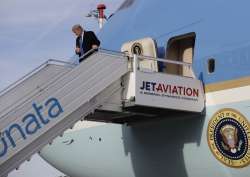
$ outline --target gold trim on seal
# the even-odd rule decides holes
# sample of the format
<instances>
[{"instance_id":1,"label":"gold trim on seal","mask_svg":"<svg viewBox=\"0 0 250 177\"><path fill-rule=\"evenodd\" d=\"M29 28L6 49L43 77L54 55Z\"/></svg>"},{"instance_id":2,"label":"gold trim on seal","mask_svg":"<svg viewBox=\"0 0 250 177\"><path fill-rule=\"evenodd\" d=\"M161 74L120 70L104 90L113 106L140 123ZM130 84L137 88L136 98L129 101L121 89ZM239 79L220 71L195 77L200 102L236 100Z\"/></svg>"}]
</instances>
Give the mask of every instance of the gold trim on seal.
<instances>
[{"instance_id":1,"label":"gold trim on seal","mask_svg":"<svg viewBox=\"0 0 250 177\"><path fill-rule=\"evenodd\" d=\"M250 124L244 115L242 114L236 110L230 108L226 108L218 111L214 114L212 118L209 122L208 124L207 135L207 139L209 147L211 151L216 158L218 160L227 166L235 168L242 168L248 166L250 163ZM246 133L248 142L248 147L246 154L240 159L230 159L224 155L220 152L216 145L216 140L214 136L214 132L216 127L220 121L229 117L233 119L241 125ZM223 133L225 133L225 135L231 131L237 131L235 127L229 124L221 128L220 132L224 135ZM236 148L231 146L233 146L233 142L232 138L227 142L229 142L229 146L225 145L222 143L225 147L225 149L229 150L233 153L236 153ZM227 139L226 135L225 137L223 136L223 142ZM234 140L238 141L236 136ZM232 136L234 134L231 134L231 138Z\"/></svg>"}]
</instances>

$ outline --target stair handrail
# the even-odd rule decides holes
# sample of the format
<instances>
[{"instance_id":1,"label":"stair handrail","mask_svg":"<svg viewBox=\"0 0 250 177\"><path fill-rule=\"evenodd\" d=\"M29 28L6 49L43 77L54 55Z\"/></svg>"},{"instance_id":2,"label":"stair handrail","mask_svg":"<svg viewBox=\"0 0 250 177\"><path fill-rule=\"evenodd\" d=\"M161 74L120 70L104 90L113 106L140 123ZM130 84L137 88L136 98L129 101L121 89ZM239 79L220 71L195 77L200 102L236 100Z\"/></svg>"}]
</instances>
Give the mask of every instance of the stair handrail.
<instances>
[{"instance_id":1,"label":"stair handrail","mask_svg":"<svg viewBox=\"0 0 250 177\"><path fill-rule=\"evenodd\" d=\"M80 58L79 56L79 60L83 59L87 56L89 56L89 54L100 53L109 54L113 56L121 55L122 56L127 56L125 52L123 52L112 50L102 48L98 47L100 48L94 48L85 53Z\"/></svg>"},{"instance_id":2,"label":"stair handrail","mask_svg":"<svg viewBox=\"0 0 250 177\"><path fill-rule=\"evenodd\" d=\"M157 58L149 56L137 55L136 54L136 58L135 59L135 54L133 57L134 59L141 60L150 60L159 62L168 63L172 64L179 65L186 67L187 67L191 70L192 78L196 78L195 74L194 73L192 63L189 63L181 61L174 61L169 59Z\"/></svg>"},{"instance_id":3,"label":"stair handrail","mask_svg":"<svg viewBox=\"0 0 250 177\"><path fill-rule=\"evenodd\" d=\"M16 87L18 84L29 78L33 75L38 72L42 69L48 65L52 64L64 66L74 67L76 65L74 64L69 62L52 59L50 59L48 60L37 67L23 76L19 79L2 90L0 92L0 97L1 97L9 91Z\"/></svg>"},{"instance_id":4,"label":"stair handrail","mask_svg":"<svg viewBox=\"0 0 250 177\"><path fill-rule=\"evenodd\" d=\"M105 54L106 55L110 55L114 57L114 56L118 56L117 55L117 53L121 53L119 52L113 52L116 53L116 55L112 54L108 54L107 52L100 52L103 51L109 51L107 50L100 50L102 51L98 51L98 53ZM50 61L51 62L55 62L59 61L61 63L71 64L70 65L72 64L67 62L62 62L58 60L49 59L51 60L49 60L43 64L48 64L46 63ZM4 117L11 112L11 110L5 113L4 114L4 115L0 117L0 120L3 116ZM24 103L28 101L29 100L30 100L31 97L29 98L26 100L25 100L21 103ZM42 89L44 90L42 91L45 91L49 88L47 87ZM76 64L73 64L73 66L76 66ZM35 96L37 95L32 95L32 97ZM49 86L51 86L55 85L53 84L51 85ZM18 81L17 85L19 83ZM21 104L17 105L20 106L20 105ZM41 64L40 67L42 66ZM97 51L95 52L97 53ZM39 68L38 66L37 68ZM1 98L1 94L0 96Z\"/></svg>"}]
</instances>

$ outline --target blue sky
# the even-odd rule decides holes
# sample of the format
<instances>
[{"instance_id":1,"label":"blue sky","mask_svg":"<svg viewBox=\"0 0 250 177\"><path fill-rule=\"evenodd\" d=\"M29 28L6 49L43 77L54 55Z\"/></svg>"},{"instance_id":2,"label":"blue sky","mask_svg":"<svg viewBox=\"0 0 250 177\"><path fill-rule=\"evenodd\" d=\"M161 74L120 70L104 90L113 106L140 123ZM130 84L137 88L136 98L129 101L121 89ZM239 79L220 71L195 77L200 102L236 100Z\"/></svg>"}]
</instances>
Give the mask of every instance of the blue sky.
<instances>
[{"instance_id":1,"label":"blue sky","mask_svg":"<svg viewBox=\"0 0 250 177\"><path fill-rule=\"evenodd\" d=\"M95 9L98 3L105 3L108 8L106 13L109 15L117 9L123 0L40 0L1 0L0 3L0 81L0 90L6 87L13 82L42 63L49 59L54 59L67 60L74 55L74 48L75 38L71 32L71 26L79 22L88 30L98 31L98 26L97 21L91 18L86 18L85 16L91 9ZM59 176L60 173L41 160L39 156L35 155L30 162L22 165L19 170L11 173L8 177L54 177Z\"/></svg>"}]
</instances>

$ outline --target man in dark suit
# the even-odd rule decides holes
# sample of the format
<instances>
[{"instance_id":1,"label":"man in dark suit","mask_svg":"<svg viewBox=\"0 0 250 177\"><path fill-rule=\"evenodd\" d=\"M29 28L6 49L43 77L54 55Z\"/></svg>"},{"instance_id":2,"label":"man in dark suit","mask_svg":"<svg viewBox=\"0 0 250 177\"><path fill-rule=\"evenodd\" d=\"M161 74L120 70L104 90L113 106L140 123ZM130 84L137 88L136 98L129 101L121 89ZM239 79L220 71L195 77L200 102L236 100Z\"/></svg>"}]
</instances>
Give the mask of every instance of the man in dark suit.
<instances>
[{"instance_id":1,"label":"man in dark suit","mask_svg":"<svg viewBox=\"0 0 250 177\"><path fill-rule=\"evenodd\" d=\"M93 53L94 52L88 52L92 49L96 49L97 50L100 45L100 42L93 31L85 31L82 27L81 25L77 24L72 27L72 32L77 36L76 41L76 47L75 51L78 56L79 54L80 59L79 62L81 62ZM85 55L84 56L84 57L81 56Z\"/></svg>"}]
</instances>

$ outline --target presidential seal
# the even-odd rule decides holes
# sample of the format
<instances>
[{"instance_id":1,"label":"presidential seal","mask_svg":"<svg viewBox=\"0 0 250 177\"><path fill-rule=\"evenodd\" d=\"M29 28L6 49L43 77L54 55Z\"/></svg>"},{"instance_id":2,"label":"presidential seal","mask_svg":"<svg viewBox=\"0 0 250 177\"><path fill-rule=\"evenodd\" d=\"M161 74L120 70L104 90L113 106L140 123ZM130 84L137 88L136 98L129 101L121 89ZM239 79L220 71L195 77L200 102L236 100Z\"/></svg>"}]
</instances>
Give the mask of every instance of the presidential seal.
<instances>
[{"instance_id":1,"label":"presidential seal","mask_svg":"<svg viewBox=\"0 0 250 177\"><path fill-rule=\"evenodd\" d=\"M230 167L236 168L240 168L245 167L250 164L250 125L247 119L242 114L237 111L233 109L222 109L215 113L209 123L208 126L207 138L210 149L215 157L224 164Z\"/></svg>"},{"instance_id":2,"label":"presidential seal","mask_svg":"<svg viewBox=\"0 0 250 177\"><path fill-rule=\"evenodd\" d=\"M143 54L143 48L141 44L139 43L134 43L131 48L131 50L132 54L141 55Z\"/></svg>"}]
</instances>

